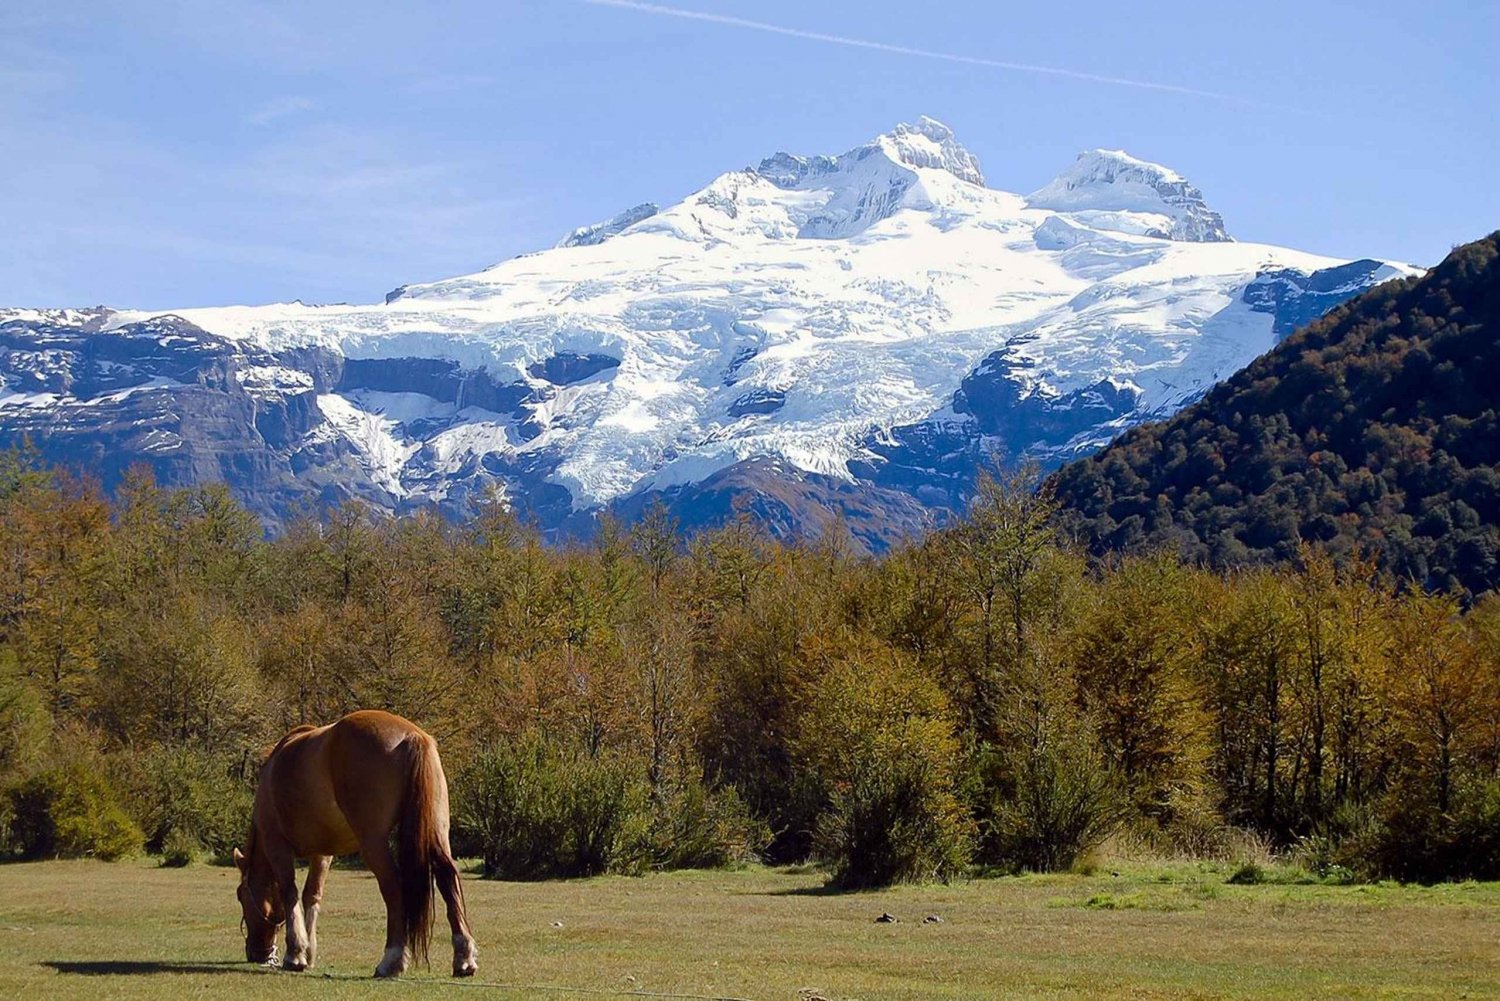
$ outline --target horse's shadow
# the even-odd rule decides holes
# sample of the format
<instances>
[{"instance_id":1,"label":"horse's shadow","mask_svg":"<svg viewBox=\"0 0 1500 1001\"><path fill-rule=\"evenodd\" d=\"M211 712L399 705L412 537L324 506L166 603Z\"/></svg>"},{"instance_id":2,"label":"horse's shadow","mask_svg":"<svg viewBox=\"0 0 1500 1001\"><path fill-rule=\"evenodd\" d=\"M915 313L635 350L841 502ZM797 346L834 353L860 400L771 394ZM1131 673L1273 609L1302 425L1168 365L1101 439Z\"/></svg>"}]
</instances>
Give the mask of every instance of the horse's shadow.
<instances>
[{"instance_id":1,"label":"horse's shadow","mask_svg":"<svg viewBox=\"0 0 1500 1001\"><path fill-rule=\"evenodd\" d=\"M241 961L178 962L165 961L109 960L89 961L43 961L40 965L48 967L61 974L88 976L114 976L151 975L167 973L197 974L245 973L255 971L256 967Z\"/></svg>"}]
</instances>

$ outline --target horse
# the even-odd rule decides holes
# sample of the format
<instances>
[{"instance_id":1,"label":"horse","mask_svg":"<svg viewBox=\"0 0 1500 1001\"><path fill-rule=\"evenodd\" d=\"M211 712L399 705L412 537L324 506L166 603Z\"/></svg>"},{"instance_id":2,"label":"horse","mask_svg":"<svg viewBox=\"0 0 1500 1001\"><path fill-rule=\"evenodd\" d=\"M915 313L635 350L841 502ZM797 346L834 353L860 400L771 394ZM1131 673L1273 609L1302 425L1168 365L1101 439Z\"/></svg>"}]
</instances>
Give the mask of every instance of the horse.
<instances>
[{"instance_id":1,"label":"horse","mask_svg":"<svg viewBox=\"0 0 1500 1001\"><path fill-rule=\"evenodd\" d=\"M305 971L315 962L317 917L331 857L358 853L377 881L387 912L385 949L374 976L391 978L405 972L409 960L426 962L432 919L434 882L445 903L452 933L454 977L472 976L477 970L477 948L468 926L460 877L450 849L448 791L435 740L410 721L386 712L367 710L352 713L327 726L298 726L280 739L261 766L246 846L233 852L240 876L237 894L242 910L247 962L275 964L277 928L286 923L285 970ZM294 862L300 857L309 863L303 891L297 894Z\"/></svg>"}]
</instances>

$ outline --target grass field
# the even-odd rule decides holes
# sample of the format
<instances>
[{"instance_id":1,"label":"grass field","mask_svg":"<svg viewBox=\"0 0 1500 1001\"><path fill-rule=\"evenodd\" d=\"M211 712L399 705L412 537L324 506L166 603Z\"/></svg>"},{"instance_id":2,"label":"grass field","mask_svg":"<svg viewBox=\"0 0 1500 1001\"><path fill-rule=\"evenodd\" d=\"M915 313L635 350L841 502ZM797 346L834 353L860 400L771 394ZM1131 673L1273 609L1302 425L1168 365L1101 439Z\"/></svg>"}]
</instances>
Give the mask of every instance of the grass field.
<instances>
[{"instance_id":1,"label":"grass field","mask_svg":"<svg viewBox=\"0 0 1500 1001\"><path fill-rule=\"evenodd\" d=\"M0 999L21 998L418 998L553 998L587 996L544 988L582 988L605 998L643 991L754 999L1167 998L1500 997L1500 883L1433 887L1226 885L1227 868L1207 865L1128 865L1096 875L1031 876L847 895L824 894L818 874L766 869L531 884L468 881L469 913L481 946L479 982L460 984L446 978L446 933L432 967L395 984L366 979L380 953L384 919L374 882L361 871L332 872L319 931L319 966L304 975L257 969L242 963L233 870L200 866L174 871L137 863L57 862L0 866ZM901 918L894 925L873 922L885 910Z\"/></svg>"}]
</instances>

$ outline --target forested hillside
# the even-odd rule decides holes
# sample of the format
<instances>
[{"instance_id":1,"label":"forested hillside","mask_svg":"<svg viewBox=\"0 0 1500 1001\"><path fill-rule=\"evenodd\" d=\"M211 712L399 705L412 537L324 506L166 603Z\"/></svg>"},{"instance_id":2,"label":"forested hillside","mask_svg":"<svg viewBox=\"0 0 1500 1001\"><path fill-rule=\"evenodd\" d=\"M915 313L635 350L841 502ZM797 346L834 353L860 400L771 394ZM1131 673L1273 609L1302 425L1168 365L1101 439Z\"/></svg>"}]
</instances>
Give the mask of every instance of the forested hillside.
<instances>
[{"instance_id":1,"label":"forested hillside","mask_svg":"<svg viewBox=\"0 0 1500 1001\"><path fill-rule=\"evenodd\" d=\"M1500 604L1398 590L1356 562L1341 568L1309 551L1281 566L1225 575L1157 555L1095 566L1053 536L1053 510L1031 482L986 480L967 520L880 558L863 557L843 534L800 545L780 544L746 521L684 541L659 507L628 533L607 529L589 547L550 548L497 504L463 525L426 515L389 520L353 506L269 540L221 488L165 493L137 476L109 503L91 487L11 460L0 463L0 856L159 854L170 863L226 854L243 837L259 752L293 725L372 706L401 712L437 735L452 782L456 838L493 875L524 878L728 863L748 857L820 860L839 887L1073 865L1111 835L1140 849L1225 857L1263 840L1295 853L1313 878L1500 876Z\"/></svg>"},{"instance_id":2,"label":"forested hillside","mask_svg":"<svg viewBox=\"0 0 1500 1001\"><path fill-rule=\"evenodd\" d=\"M1168 548L1192 559L1224 567L1291 559L1304 541L1342 559L1363 551L1396 577L1433 589L1481 594L1500 584L1500 233L1456 249L1425 277L1391 282L1365 293L1306 327L1167 422L1136 428L1098 455L1068 465L1055 476L1056 495L1068 524L1096 551Z\"/></svg>"}]
</instances>

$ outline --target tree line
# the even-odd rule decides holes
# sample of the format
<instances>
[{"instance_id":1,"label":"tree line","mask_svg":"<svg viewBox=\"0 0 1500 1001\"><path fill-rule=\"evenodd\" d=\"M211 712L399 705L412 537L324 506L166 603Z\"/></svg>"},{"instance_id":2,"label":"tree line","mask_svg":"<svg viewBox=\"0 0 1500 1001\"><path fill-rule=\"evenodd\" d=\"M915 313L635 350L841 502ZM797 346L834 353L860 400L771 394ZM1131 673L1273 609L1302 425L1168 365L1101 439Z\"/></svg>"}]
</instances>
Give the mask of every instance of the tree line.
<instances>
[{"instance_id":1,"label":"tree line","mask_svg":"<svg viewBox=\"0 0 1500 1001\"><path fill-rule=\"evenodd\" d=\"M659 508L630 528L605 522L591 543L551 548L497 502L460 525L422 514L392 520L351 504L271 538L220 486L167 492L134 475L108 500L89 484L9 455L0 461L0 851L12 858L157 852L169 863L225 854L243 837L258 755L288 728L375 706L405 715L436 735L452 780L457 847L493 875L520 878L814 858L841 887L1075 866L1109 838L1160 853L1223 856L1254 840L1293 854L1317 879L1500 877L1500 604L1401 588L1358 558L1337 563L1307 548L1280 565L1211 571L1163 553L1097 560L1062 536L1049 494L1025 474L984 478L967 518L877 558L862 553L838 527L798 544L778 542L747 519L685 539Z\"/></svg>"}]
</instances>

